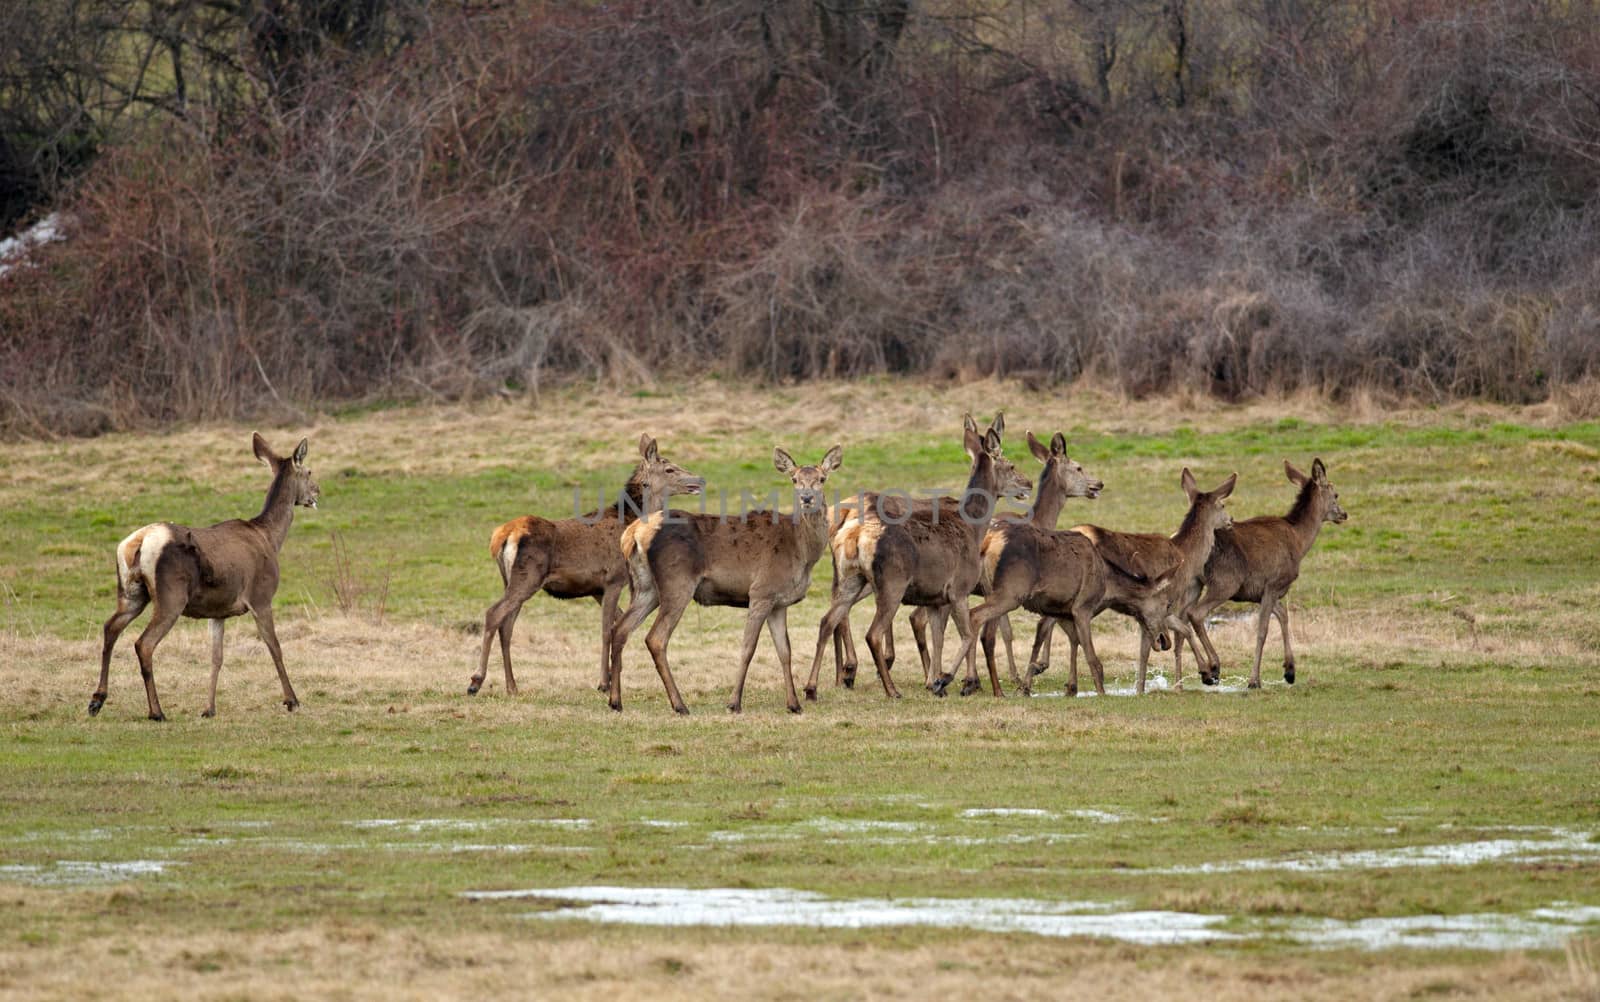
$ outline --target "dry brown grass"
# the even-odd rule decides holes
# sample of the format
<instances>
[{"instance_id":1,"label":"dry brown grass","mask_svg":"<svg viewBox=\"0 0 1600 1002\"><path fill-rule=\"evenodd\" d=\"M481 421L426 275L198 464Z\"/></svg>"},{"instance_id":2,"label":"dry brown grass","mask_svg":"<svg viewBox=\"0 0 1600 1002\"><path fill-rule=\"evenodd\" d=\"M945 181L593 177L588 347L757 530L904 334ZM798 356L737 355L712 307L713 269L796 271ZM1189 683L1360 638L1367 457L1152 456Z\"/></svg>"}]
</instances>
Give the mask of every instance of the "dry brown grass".
<instances>
[{"instance_id":1,"label":"dry brown grass","mask_svg":"<svg viewBox=\"0 0 1600 1002\"><path fill-rule=\"evenodd\" d=\"M205 999L414 999L523 997L610 1001L618 999L918 999L929 998L1057 999L1070 996L1111 1000L1202 997L1216 1000L1442 998L1519 1000L1581 998L1564 968L1515 956L1484 965L1429 961L1371 967L1341 959L1274 960L986 935L907 933L907 945L892 948L862 943L780 944L758 935L646 932L623 948L609 932L551 931L531 923L511 929L440 934L394 930L333 920L265 934L196 933L143 936L132 930L115 932L95 944L89 960L80 948L0 946L0 998L123 999L170 997ZM115 890L80 894L83 907L104 907ZM7 892L17 905L39 892Z\"/></svg>"}]
</instances>

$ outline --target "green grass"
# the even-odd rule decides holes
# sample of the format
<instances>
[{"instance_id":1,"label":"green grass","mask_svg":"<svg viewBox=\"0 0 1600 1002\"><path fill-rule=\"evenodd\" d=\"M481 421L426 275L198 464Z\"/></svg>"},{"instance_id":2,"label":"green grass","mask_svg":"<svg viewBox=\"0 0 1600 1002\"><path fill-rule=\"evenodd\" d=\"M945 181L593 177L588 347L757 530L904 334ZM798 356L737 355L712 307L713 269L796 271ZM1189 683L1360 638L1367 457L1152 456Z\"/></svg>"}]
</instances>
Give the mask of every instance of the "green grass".
<instances>
[{"instance_id":1,"label":"green grass","mask_svg":"<svg viewBox=\"0 0 1600 1002\"><path fill-rule=\"evenodd\" d=\"M206 640L198 626L180 627L156 659L169 724L148 724L126 634L103 715L86 718L100 624L112 606L111 548L126 531L158 516L205 522L255 510L265 476L240 453L237 474L185 476L180 463L134 486L109 477L9 492L1 552L6 697L0 704L0 865L50 867L57 860L169 860L182 865L106 894L74 887L34 889L7 907L22 949L67 955L128 922L194 944L324 921L464 937L485 926L514 943L595 943L595 948L861 942L892 955L929 936L769 929L739 933L614 930L520 919L538 904L466 901L461 890L594 884L790 887L841 895L1029 897L1251 916L1363 917L1524 911L1560 901L1600 906L1600 852L1557 862L1227 873L1168 872L1170 868L1515 837L1508 825L1600 832L1600 629L1594 568L1600 565L1599 425L1544 428L1446 415L1420 425L1323 426L1293 419L1214 430L1112 435L1089 418L1067 432L1071 453L1109 485L1099 502L1071 501L1062 520L1170 532L1183 514L1177 471L1188 464L1206 488L1238 469L1234 516L1284 511L1292 494L1280 462L1324 457L1351 521L1325 529L1294 593L1300 684L1247 695L1190 692L1133 699L932 699L915 684L914 648L900 629L902 702L883 701L867 664L855 693L831 687L797 719L784 714L769 645L759 647L742 718L724 713L741 612L691 610L672 647L692 717L672 717L640 644L628 648L625 713L612 715L592 688L595 605L534 599L518 624L518 699L503 697L494 661L484 695L465 697L483 610L499 591L484 545L493 525L522 511L569 514L574 484L593 490L626 474L625 454L574 431L566 465L532 469L502 460L490 443L455 472L395 470L391 457L341 455L330 444L383 415L354 415L319 429L312 452L325 506L299 515L285 551L278 620L303 712L282 714L267 659L243 622L233 627L218 720L202 720ZM847 436L840 488L955 485L964 462L952 434L880 429ZM661 449L723 489L769 491L771 431L758 423L717 435L664 434ZM331 533L361 560L361 574L388 579L387 624L330 615ZM130 442L0 447L0 477L43 465L110 463ZM1257 962L1307 964L1351 978L1372 960L1270 942L1212 949ZM830 571L824 558L811 597L790 615L797 673L807 670ZM254 961L193 946L193 972L253 970ZM1243 674L1251 631L1220 632L1227 674ZM361 827L370 819L439 819L484 827ZM807 461L836 439L812 434L782 444ZM1185 951L1106 949L1145 966ZM1032 808L1047 815L965 816L973 808ZM1404 972L1424 961L1397 950L1382 962ZM1033 474L1015 418L1009 451ZM1113 650L1128 651L1127 628L1106 622ZM1124 817L1104 824L1074 813L1090 809ZM841 832L818 820L874 824ZM1275 628L1266 677L1278 675ZM1477 972L1483 957L1447 955ZM1061 664L1039 682L1058 691ZM1125 681L1127 654L1107 660ZM521 847L450 851L463 843Z\"/></svg>"}]
</instances>

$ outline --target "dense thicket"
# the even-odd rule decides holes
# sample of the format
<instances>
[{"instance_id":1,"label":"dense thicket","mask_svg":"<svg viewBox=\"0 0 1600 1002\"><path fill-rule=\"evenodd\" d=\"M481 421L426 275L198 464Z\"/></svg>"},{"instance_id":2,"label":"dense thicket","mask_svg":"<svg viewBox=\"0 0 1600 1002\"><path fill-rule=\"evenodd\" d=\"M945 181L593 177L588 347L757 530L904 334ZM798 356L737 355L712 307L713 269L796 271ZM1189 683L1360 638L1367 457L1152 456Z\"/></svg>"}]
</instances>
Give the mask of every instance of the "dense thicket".
<instances>
[{"instance_id":1,"label":"dense thicket","mask_svg":"<svg viewBox=\"0 0 1600 1002\"><path fill-rule=\"evenodd\" d=\"M1531 401L1600 367L1600 3L1415 0L947 0L690 0L442 6L419 0L19 0L12 17L55 18L53 31L0 33L0 213L17 220L50 204L70 213L73 235L0 277L0 426L16 432L82 431L385 394L467 395L577 377L625 384L705 369L775 380L876 372L1007 373L1058 381L1089 375L1141 394L1188 388L1231 398L1298 388Z\"/></svg>"}]
</instances>

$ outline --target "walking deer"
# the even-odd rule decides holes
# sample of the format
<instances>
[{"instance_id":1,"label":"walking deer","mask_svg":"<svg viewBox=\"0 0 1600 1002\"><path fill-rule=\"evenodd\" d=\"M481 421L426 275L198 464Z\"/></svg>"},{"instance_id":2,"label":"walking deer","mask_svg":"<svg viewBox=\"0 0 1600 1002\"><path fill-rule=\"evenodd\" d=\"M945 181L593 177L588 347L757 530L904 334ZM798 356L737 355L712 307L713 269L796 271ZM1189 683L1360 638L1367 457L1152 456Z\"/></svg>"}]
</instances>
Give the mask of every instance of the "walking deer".
<instances>
[{"instance_id":1,"label":"walking deer","mask_svg":"<svg viewBox=\"0 0 1600 1002\"><path fill-rule=\"evenodd\" d=\"M1237 522L1217 534L1215 545L1205 567L1203 594L1188 611L1188 619L1205 649L1205 663L1201 670L1203 682L1214 686L1220 677L1220 661L1204 626L1207 615L1227 601L1258 602L1255 657L1248 688L1260 688L1263 652L1271 618L1277 617L1284 644L1284 680L1291 685L1295 680L1295 662L1291 644L1285 596L1298 577L1300 566L1325 522L1342 523L1348 519L1320 458L1315 458L1309 477L1285 460L1285 476L1300 490L1287 516L1261 516ZM1199 648L1195 648L1196 660L1201 661Z\"/></svg>"},{"instance_id":2,"label":"walking deer","mask_svg":"<svg viewBox=\"0 0 1600 1002\"><path fill-rule=\"evenodd\" d=\"M1172 580L1165 592L1166 606L1164 621L1176 635L1191 635L1186 613L1199 596L1205 565L1212 551L1217 531L1233 524L1224 504L1236 485L1237 473L1231 475L1215 490L1201 493L1188 467L1183 469L1180 482L1191 504L1178 531L1170 537L1154 534L1117 532L1090 525L1079 526L1074 529L1089 537L1104 558L1139 579L1152 580L1169 575ZM1114 589L1105 596L1107 607L1141 621L1140 656L1136 684L1137 694L1144 694L1150 650L1153 645L1165 650L1160 638L1145 626L1138 595L1121 593ZM1067 692L1076 692L1076 648L1081 639L1069 634L1073 649ZM1172 645L1176 657L1174 688L1181 688L1181 649L1175 636Z\"/></svg>"},{"instance_id":3,"label":"walking deer","mask_svg":"<svg viewBox=\"0 0 1600 1002\"><path fill-rule=\"evenodd\" d=\"M964 637L969 624L967 600L979 578L980 543L998 497L1024 497L1032 486L1003 455L1000 437L993 427L980 438L969 414L964 421L964 447L972 463L967 487L961 499L944 498L922 511L888 513L870 507L844 522L829 542L837 572L831 605L819 628L818 642L805 692L813 700L826 643L869 588L875 593L875 614L865 637L886 695L896 699L900 695L890 675L894 660L892 619L901 604L933 607L940 613L932 621L932 645L935 658L941 657L945 617L953 614ZM965 692L978 689L975 660L970 657ZM943 686L933 690L943 696Z\"/></svg>"},{"instance_id":4,"label":"walking deer","mask_svg":"<svg viewBox=\"0 0 1600 1002\"><path fill-rule=\"evenodd\" d=\"M1089 476L1080 464L1066 457L1064 436L1057 432L1048 448L1029 431L1026 436L1030 451L1044 466L1034 497L1034 503L1027 521L1040 529L1054 529L1066 499L1076 497L1096 499L1105 487L1103 481ZM1005 642L1009 676L1014 684L1025 690L1029 683L1017 674L1013 654L1009 612L996 617L980 636L986 662L993 675L996 631ZM925 674L929 672L930 656L925 636L930 610L924 606L913 613L910 622ZM981 577L975 595L987 596L987 575ZM988 532L993 533L1006 519L997 519ZM989 546L987 533L984 548Z\"/></svg>"},{"instance_id":5,"label":"walking deer","mask_svg":"<svg viewBox=\"0 0 1600 1002\"><path fill-rule=\"evenodd\" d=\"M1103 667L1093 645L1090 623L1114 594L1127 603L1150 636L1164 637L1168 605L1166 594L1173 581L1171 568L1153 580L1133 577L1108 558L1085 535L1077 531L1057 531L1052 526L1072 482L1083 476L1070 477L1063 435L1055 434L1048 451L1030 435L1030 447L1046 464L1040 479L1039 505L1048 507L1049 520L999 520L985 535L982 547L982 592L988 597L971 612L971 630L947 673L940 677L940 686L953 679L953 668L969 655L980 633L992 638L993 625L1016 607L1071 623L1074 637L1083 645L1098 692L1104 694ZM998 696L998 681L991 650L987 665L991 682Z\"/></svg>"},{"instance_id":6,"label":"walking deer","mask_svg":"<svg viewBox=\"0 0 1600 1002\"><path fill-rule=\"evenodd\" d=\"M279 457L258 432L252 438L254 455L273 471L262 512L250 520L233 519L200 529L169 523L155 523L140 528L122 540L116 549L117 609L104 625L99 683L88 705L89 715L97 715L106 700L111 656L119 635L149 605L153 605L152 617L135 644L151 720L165 720L153 679L153 652L180 616L210 619L212 669L205 717L214 717L217 685L223 658L224 626L226 619L250 612L269 651L281 683L284 707L292 712L299 704L285 670L273 623L272 602L279 580L278 554L291 527L294 506L316 507L321 491L304 462L309 443L303 438L289 458Z\"/></svg>"},{"instance_id":7,"label":"walking deer","mask_svg":"<svg viewBox=\"0 0 1600 1002\"><path fill-rule=\"evenodd\" d=\"M849 502L837 505L830 514L830 537L840 529L844 522L862 510L882 511L889 518L902 518L906 513L906 501L910 500L910 511L928 514L934 509L932 499L907 499L864 491ZM858 663L849 620L847 615L834 633L836 684L853 689ZM926 632L932 610L928 607L917 607L910 617L910 621L926 683L931 680L930 661ZM1003 438L1005 423L1004 412L998 412L989 429L997 443ZM1009 622L1002 622L1009 661L1012 655ZM963 425L977 432L976 423L966 414ZM807 686L807 699L815 699L815 686ZM1004 456L998 452L991 457L1003 462ZM837 564L834 568L834 584L837 585ZM1016 674L1013 661L1010 668L1013 678ZM982 433L979 438L987 441L987 433Z\"/></svg>"},{"instance_id":8,"label":"walking deer","mask_svg":"<svg viewBox=\"0 0 1600 1002\"><path fill-rule=\"evenodd\" d=\"M579 517L553 521L534 515L523 516L498 526L491 535L490 552L503 579L504 593L486 612L478 670L469 681L468 695L477 694L486 677L491 644L499 637L507 695L517 693L510 656L514 625L525 602L541 590L558 599L594 597L601 605L600 691L608 691L610 636L616 620L621 591L627 580L627 567L618 546L625 527L644 515L661 510L668 495L699 495L704 481L660 456L656 439L642 434L639 441L640 460L615 503Z\"/></svg>"},{"instance_id":9,"label":"walking deer","mask_svg":"<svg viewBox=\"0 0 1600 1002\"><path fill-rule=\"evenodd\" d=\"M645 640L674 712L688 713L666 661L668 643L689 602L748 608L737 679L728 710L740 713L746 677L762 625L766 624L782 668L789 712L802 712L793 681L786 617L788 607L805 598L814 566L828 541L828 511L823 484L842 461L841 447L834 445L817 465L799 466L783 448L774 449L775 469L789 477L795 488L796 510L792 516L775 511L750 512L735 517L683 512L658 513L631 525L621 536L620 550L627 563L632 584L631 606L615 626L612 636L609 688L611 709L621 711L621 656L629 635L653 609L660 609Z\"/></svg>"}]
</instances>

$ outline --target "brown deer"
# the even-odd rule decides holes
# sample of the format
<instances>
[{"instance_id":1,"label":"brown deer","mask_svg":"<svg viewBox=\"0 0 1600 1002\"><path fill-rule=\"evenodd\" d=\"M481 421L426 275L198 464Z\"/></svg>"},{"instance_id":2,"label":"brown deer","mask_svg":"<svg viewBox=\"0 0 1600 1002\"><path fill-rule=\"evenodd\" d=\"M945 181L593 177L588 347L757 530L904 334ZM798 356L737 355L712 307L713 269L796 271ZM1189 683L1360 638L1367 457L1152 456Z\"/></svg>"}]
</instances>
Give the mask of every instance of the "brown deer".
<instances>
[{"instance_id":1,"label":"brown deer","mask_svg":"<svg viewBox=\"0 0 1600 1002\"><path fill-rule=\"evenodd\" d=\"M1228 600L1259 603L1254 664L1248 688L1260 688L1262 656L1271 618L1277 617L1284 644L1284 680L1291 685L1295 680L1295 662L1291 644L1285 596L1298 577L1301 564L1325 522L1344 523L1348 517L1319 457L1315 459L1309 477L1285 461L1285 476L1300 490L1287 516L1262 516L1232 523L1232 528L1219 531L1211 554L1205 566L1203 595L1188 609L1187 617L1206 652L1201 672L1204 683L1215 686L1220 676L1220 661L1204 626L1206 616ZM1196 647L1196 661L1202 660Z\"/></svg>"},{"instance_id":2,"label":"brown deer","mask_svg":"<svg viewBox=\"0 0 1600 1002\"><path fill-rule=\"evenodd\" d=\"M1191 504L1178 531L1170 537L1154 534L1116 532L1088 524L1074 528L1088 537L1108 562L1125 571L1135 581L1153 581L1170 575L1171 581L1165 592L1167 606L1164 621L1176 635L1186 635L1191 629L1185 617L1189 608L1199 597L1206 562L1211 554L1217 531L1230 527L1231 518L1223 505L1237 483L1237 473L1231 475L1216 490L1201 493L1189 469L1183 468L1180 482ZM1132 617L1141 622L1140 655L1135 692L1144 694L1149 656L1152 645L1165 650L1160 638L1144 625L1146 613L1141 607L1139 593L1127 594L1111 589L1104 598L1108 608ZM1081 639L1067 632L1074 646L1067 692L1076 692L1076 648ZM1182 688L1180 648L1175 638L1172 644L1176 659L1174 688Z\"/></svg>"},{"instance_id":3,"label":"brown deer","mask_svg":"<svg viewBox=\"0 0 1600 1002\"><path fill-rule=\"evenodd\" d=\"M1048 521L999 520L985 535L982 548L982 588L988 598L971 612L971 630L952 664L952 671L940 676L940 686L953 679L953 668L969 656L979 634L992 638L993 624L1017 607L1072 623L1073 635L1083 645L1098 692L1104 694L1103 667L1093 645L1090 627L1092 618L1108 605L1112 594L1129 603L1146 632L1164 641L1169 602L1165 595L1173 579L1171 568L1154 580L1135 579L1110 560L1083 533L1054 530L1053 523L1067 494L1069 479L1064 437L1057 433L1048 452L1030 435L1030 446L1037 455L1044 453L1045 466L1037 503L1050 509ZM991 682L998 694L997 676L992 651L987 663ZM1082 479L1081 468L1072 480Z\"/></svg>"},{"instance_id":4,"label":"brown deer","mask_svg":"<svg viewBox=\"0 0 1600 1002\"><path fill-rule=\"evenodd\" d=\"M632 585L631 604L613 630L609 687L611 709L621 711L621 658L628 636L652 610L660 610L645 639L674 712L688 713L666 661L668 642L689 602L748 608L738 675L728 710L741 713L744 685L762 625L766 624L783 670L788 711L802 712L793 681L786 617L788 607L805 598L814 566L828 541L828 511L823 484L841 462L841 448L835 444L817 465L799 466L783 448L774 450L774 466L792 480L797 505L793 516L774 511L748 512L735 517L685 512L658 513L631 525L622 535L620 550L627 562Z\"/></svg>"},{"instance_id":5,"label":"brown deer","mask_svg":"<svg viewBox=\"0 0 1600 1002\"><path fill-rule=\"evenodd\" d=\"M1103 481L1089 476L1080 464L1066 457L1064 436L1057 432L1048 448L1029 431L1026 436L1030 451L1044 466L1034 497L1034 503L1027 521L1040 529L1054 529L1066 499L1074 497L1096 499L1105 487ZM1007 612L993 620L981 637L986 662L992 675L994 668L996 630L1005 642L1009 676L1014 684L1026 690L1028 682L1018 676L1012 651L1012 633ZM925 636L930 610L925 607L916 609L909 619L925 674L929 671L930 656ZM987 595L987 579L981 578L975 595ZM1000 518L990 528L991 533L1008 519ZM988 547L987 534L984 546Z\"/></svg>"},{"instance_id":6,"label":"brown deer","mask_svg":"<svg viewBox=\"0 0 1600 1002\"><path fill-rule=\"evenodd\" d=\"M855 516L859 510L880 509L891 518L904 517L905 499L872 492L864 492L847 499L830 511L830 537L840 529L845 521ZM853 689L858 663L848 615L840 624L834 635L836 677L835 684ZM917 607L910 620L924 674L925 683L931 679L930 656L927 646L927 626L932 613L929 607ZM999 411L990 426L997 443L1003 438L1005 423L1004 413ZM910 511L928 513L933 510L932 499L914 499L910 501ZM1007 657L1011 659L1011 635L1008 620L1001 625L1007 645ZM977 427L970 415L965 415L963 424L977 433ZM807 699L815 699L814 686L807 686ZM1013 679L1017 675L1013 661L1010 668ZM995 454L993 458L1004 462L1003 455ZM834 567L834 581L837 585L837 566ZM979 438L987 440L986 433L979 433Z\"/></svg>"},{"instance_id":7,"label":"brown deer","mask_svg":"<svg viewBox=\"0 0 1600 1002\"><path fill-rule=\"evenodd\" d=\"M890 675L894 660L892 619L901 604L935 607L941 614L932 619L932 645L935 658L941 656L945 616L953 614L964 637L968 622L967 600L978 581L981 538L991 519L997 498L1024 497L1032 486L1001 453L1001 439L993 428L980 437L969 415L964 422L964 447L972 463L967 488L960 500L945 497L925 511L881 512L874 505L846 520L829 542L837 574L831 605L820 624L818 642L805 692L813 700L826 643L869 588L875 593L875 614L865 637L886 695L896 699L900 695ZM966 686L968 692L978 689L975 659L969 658ZM943 696L943 685L934 692Z\"/></svg>"},{"instance_id":8,"label":"brown deer","mask_svg":"<svg viewBox=\"0 0 1600 1002\"><path fill-rule=\"evenodd\" d=\"M558 599L594 597L601 605L600 691L608 690L610 635L616 621L621 591L627 580L627 569L618 547L623 529L642 515L661 510L668 495L698 495L704 481L660 456L656 439L642 434L639 441L640 460L615 503L578 517L554 521L529 514L496 527L490 538L490 553L502 577L505 592L486 612L478 670L469 681L468 695L477 694L486 677L491 644L498 635L503 660L506 694L515 695L517 688L512 669L511 646L514 625L525 602L541 590Z\"/></svg>"},{"instance_id":9,"label":"brown deer","mask_svg":"<svg viewBox=\"0 0 1600 1002\"><path fill-rule=\"evenodd\" d=\"M281 681L285 709L293 711L299 704L286 673L273 622L272 603L279 580L278 556L291 525L294 506L316 507L321 491L304 463L309 443L302 439L289 459L278 456L258 433L253 435L253 452L273 473L261 513L249 520L234 519L200 529L169 523L153 523L135 531L120 542L116 551L117 609L104 625L99 685L89 701L88 714L97 715L106 700L110 661L118 637L147 605L154 604L151 619L135 644L151 720L164 721L153 678L153 652L180 616L210 619L212 665L208 704L203 717L214 717L217 684L222 661L225 619L251 612Z\"/></svg>"}]
</instances>

